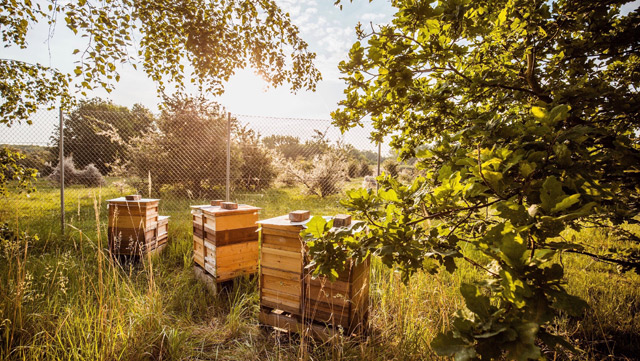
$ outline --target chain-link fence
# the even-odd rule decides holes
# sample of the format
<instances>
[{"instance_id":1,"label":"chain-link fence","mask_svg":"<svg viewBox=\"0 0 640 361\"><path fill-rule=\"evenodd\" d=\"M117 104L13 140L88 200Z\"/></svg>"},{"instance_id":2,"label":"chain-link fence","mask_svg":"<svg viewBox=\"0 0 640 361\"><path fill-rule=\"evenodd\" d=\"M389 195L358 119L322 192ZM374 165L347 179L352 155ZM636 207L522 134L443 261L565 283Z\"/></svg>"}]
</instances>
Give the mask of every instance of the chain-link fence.
<instances>
[{"instance_id":1,"label":"chain-link fence","mask_svg":"<svg viewBox=\"0 0 640 361\"><path fill-rule=\"evenodd\" d=\"M263 194L284 189L292 190L304 196L325 197L340 193L347 186L360 186L365 178L376 174L380 148L369 139L369 129L357 128L342 135L328 120L290 118L228 114L218 107L186 101L166 105L161 114L153 114L143 107L125 108L108 103L90 101L63 115L62 143L60 139L60 115L58 111L39 112L32 117L31 123L0 128L0 147L19 151L26 157L18 163L37 170L36 192L27 194L16 187L15 180L9 180L8 194L1 199L0 215L4 221L19 217L48 218L51 229L60 227L60 203L64 194L66 224L95 222L95 210L90 206L105 204L103 200L133 193L161 199L160 211L172 215L183 214L188 205L208 203L212 199L244 200L249 195ZM64 192L59 191L62 187L60 163L64 170ZM59 162L61 144L65 160ZM4 170L8 179L13 175Z\"/></svg>"}]
</instances>

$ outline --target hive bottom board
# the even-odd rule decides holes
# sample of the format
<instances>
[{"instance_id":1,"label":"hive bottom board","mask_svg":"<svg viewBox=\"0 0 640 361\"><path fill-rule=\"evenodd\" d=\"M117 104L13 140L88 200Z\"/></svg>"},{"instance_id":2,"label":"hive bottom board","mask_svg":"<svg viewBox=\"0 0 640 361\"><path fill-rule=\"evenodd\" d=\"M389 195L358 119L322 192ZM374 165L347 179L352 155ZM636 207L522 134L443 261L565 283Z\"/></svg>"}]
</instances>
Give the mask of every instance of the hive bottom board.
<instances>
[{"instance_id":1,"label":"hive bottom board","mask_svg":"<svg viewBox=\"0 0 640 361\"><path fill-rule=\"evenodd\" d=\"M217 294L222 288L228 285L232 285L233 279L226 280L222 281L217 281L215 277L213 276L203 268L196 264L194 267L194 274L196 278L203 282L206 286L213 294ZM251 273L250 276L254 276Z\"/></svg>"},{"instance_id":2,"label":"hive bottom board","mask_svg":"<svg viewBox=\"0 0 640 361\"><path fill-rule=\"evenodd\" d=\"M289 313L285 311L261 307L258 317L260 323L264 325L270 326L276 329L288 332L294 332L303 335L310 336L318 340L325 342L341 333L342 328L336 328L326 324L308 321L302 322L298 316ZM367 330L366 326L351 335L356 336L365 334Z\"/></svg>"}]
</instances>

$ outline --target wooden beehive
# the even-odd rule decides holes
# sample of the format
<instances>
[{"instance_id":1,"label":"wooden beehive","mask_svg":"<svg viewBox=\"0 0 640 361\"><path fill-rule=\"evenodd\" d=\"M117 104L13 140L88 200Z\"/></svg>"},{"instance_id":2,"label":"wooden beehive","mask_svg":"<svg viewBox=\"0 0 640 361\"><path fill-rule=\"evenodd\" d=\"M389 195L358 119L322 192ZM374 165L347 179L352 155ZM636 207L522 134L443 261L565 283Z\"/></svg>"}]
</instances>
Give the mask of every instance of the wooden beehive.
<instances>
[{"instance_id":1,"label":"wooden beehive","mask_svg":"<svg viewBox=\"0 0 640 361\"><path fill-rule=\"evenodd\" d=\"M194 262L201 267L210 275L214 277L216 282L223 282L245 274L257 273L259 252L259 238L257 222L260 208L247 205L238 205L236 209L225 209L219 206L200 206L192 207L194 238Z\"/></svg>"},{"instance_id":2,"label":"wooden beehive","mask_svg":"<svg viewBox=\"0 0 640 361\"><path fill-rule=\"evenodd\" d=\"M126 196L133 200L128 200L124 197L108 200L108 211L109 215L108 232L109 247L112 254L117 255L129 255L134 256L143 254L156 249L167 242L168 217L158 215L159 199L147 199L130 196Z\"/></svg>"},{"instance_id":3,"label":"wooden beehive","mask_svg":"<svg viewBox=\"0 0 640 361\"><path fill-rule=\"evenodd\" d=\"M368 316L369 290L369 259L359 264L350 263L339 275L338 279L333 282L324 277L312 278L309 270L304 270L307 263L306 247L299 235L308 220L301 222L294 222L286 215L261 221L261 237L260 292L261 309L259 317L261 323L293 331L301 331L305 322L322 323L334 326L340 325L349 332L356 332L362 330Z\"/></svg>"}]
</instances>

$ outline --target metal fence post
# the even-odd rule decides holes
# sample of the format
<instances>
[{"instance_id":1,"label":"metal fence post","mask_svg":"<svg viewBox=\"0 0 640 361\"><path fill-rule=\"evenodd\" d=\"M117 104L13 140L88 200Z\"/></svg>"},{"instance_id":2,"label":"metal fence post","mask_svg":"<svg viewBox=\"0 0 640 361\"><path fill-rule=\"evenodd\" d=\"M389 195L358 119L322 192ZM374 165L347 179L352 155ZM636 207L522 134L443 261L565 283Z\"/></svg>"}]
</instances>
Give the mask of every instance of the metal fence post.
<instances>
[{"instance_id":1,"label":"metal fence post","mask_svg":"<svg viewBox=\"0 0 640 361\"><path fill-rule=\"evenodd\" d=\"M381 144L382 143L378 142L378 149L377 168L377 176L380 176L381 158ZM376 190L380 189L379 188L378 182L376 180Z\"/></svg>"},{"instance_id":2,"label":"metal fence post","mask_svg":"<svg viewBox=\"0 0 640 361\"><path fill-rule=\"evenodd\" d=\"M231 144L231 114L232 113L228 112L227 117L228 122L227 123L227 150L226 173L226 201L230 201L230 162L231 156L230 158Z\"/></svg>"},{"instance_id":3,"label":"metal fence post","mask_svg":"<svg viewBox=\"0 0 640 361\"><path fill-rule=\"evenodd\" d=\"M62 107L59 108L59 157L60 179L60 192L61 214L61 233L64 238L65 232L65 209L64 186L65 175L64 172L64 138L63 134L64 128L63 113Z\"/></svg>"}]
</instances>

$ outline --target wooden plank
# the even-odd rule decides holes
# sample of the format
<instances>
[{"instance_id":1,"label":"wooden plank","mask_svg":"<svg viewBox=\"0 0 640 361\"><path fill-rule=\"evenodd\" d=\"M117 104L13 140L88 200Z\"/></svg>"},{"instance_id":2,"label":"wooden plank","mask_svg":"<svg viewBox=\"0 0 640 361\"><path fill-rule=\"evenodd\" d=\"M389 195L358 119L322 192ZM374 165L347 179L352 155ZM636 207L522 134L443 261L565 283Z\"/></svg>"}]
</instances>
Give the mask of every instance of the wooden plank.
<instances>
[{"instance_id":1,"label":"wooden plank","mask_svg":"<svg viewBox=\"0 0 640 361\"><path fill-rule=\"evenodd\" d=\"M205 254L203 240L200 238L194 236L194 261L201 266L204 267L204 260Z\"/></svg>"},{"instance_id":2,"label":"wooden plank","mask_svg":"<svg viewBox=\"0 0 640 361\"><path fill-rule=\"evenodd\" d=\"M334 305L337 307L348 307L348 305L351 301L350 296L347 292L342 292L326 288L324 287L310 286L306 288L305 293L305 297L312 301L316 301Z\"/></svg>"},{"instance_id":3,"label":"wooden plank","mask_svg":"<svg viewBox=\"0 0 640 361\"><path fill-rule=\"evenodd\" d=\"M283 250L287 250L293 252L301 253L303 244L298 237L294 238L290 238L266 234L262 238L262 243L263 247L269 247Z\"/></svg>"},{"instance_id":4,"label":"wooden plank","mask_svg":"<svg viewBox=\"0 0 640 361\"><path fill-rule=\"evenodd\" d=\"M157 227L157 215L150 218L133 216L120 216L115 218L109 219L109 223L108 226L116 228L131 229L151 229Z\"/></svg>"},{"instance_id":5,"label":"wooden plank","mask_svg":"<svg viewBox=\"0 0 640 361\"><path fill-rule=\"evenodd\" d=\"M260 271L262 275L267 275L276 277L287 280L295 281L299 283L301 279L300 272L290 272L277 269L270 268L263 265L261 265Z\"/></svg>"},{"instance_id":6,"label":"wooden plank","mask_svg":"<svg viewBox=\"0 0 640 361\"><path fill-rule=\"evenodd\" d=\"M196 278L205 283L205 284L213 294L217 294L218 288L217 282L216 282L215 278L208 274L207 273L204 269L199 266L195 265L197 266L194 266L194 274Z\"/></svg>"},{"instance_id":7,"label":"wooden plank","mask_svg":"<svg viewBox=\"0 0 640 361\"><path fill-rule=\"evenodd\" d=\"M109 217L120 216L124 215L141 216L149 216L157 214L158 207L144 208L140 209L136 208L118 207L109 207L108 210Z\"/></svg>"},{"instance_id":8,"label":"wooden plank","mask_svg":"<svg viewBox=\"0 0 640 361\"><path fill-rule=\"evenodd\" d=\"M261 258L261 265L266 267L273 268L285 271L302 273L302 264L300 256L296 257L288 257L281 255L266 252L268 249L263 248ZM292 254L290 251L286 253Z\"/></svg>"},{"instance_id":9,"label":"wooden plank","mask_svg":"<svg viewBox=\"0 0 640 361\"><path fill-rule=\"evenodd\" d=\"M312 302L306 306L305 317L314 321L325 323L335 326L339 325L346 328L351 324L351 320L348 314L348 308L338 308L340 307L329 308L325 306L321 306L321 302Z\"/></svg>"},{"instance_id":10,"label":"wooden plank","mask_svg":"<svg viewBox=\"0 0 640 361\"><path fill-rule=\"evenodd\" d=\"M257 263L255 266L236 269L232 271L222 271L218 270L217 282L222 282L230 280L241 276L254 274L257 273Z\"/></svg>"},{"instance_id":11,"label":"wooden plank","mask_svg":"<svg viewBox=\"0 0 640 361\"><path fill-rule=\"evenodd\" d=\"M258 241L253 241L251 242L247 242L230 245L222 246L217 246L217 259L220 261L227 259L233 259L242 258L241 256L244 254L257 258L258 258L258 252L259 248Z\"/></svg>"},{"instance_id":12,"label":"wooden plank","mask_svg":"<svg viewBox=\"0 0 640 361\"><path fill-rule=\"evenodd\" d=\"M266 290L271 290L275 292L285 293L299 298L302 294L299 280L294 280L282 278L264 274L261 274L261 287Z\"/></svg>"},{"instance_id":13,"label":"wooden plank","mask_svg":"<svg viewBox=\"0 0 640 361\"><path fill-rule=\"evenodd\" d=\"M252 206L241 204L243 205L238 205L237 209L230 210L224 209L220 207L214 207L202 208L204 214L207 215L219 217L223 217L233 215L249 214L253 214L257 215L260 209L260 208Z\"/></svg>"},{"instance_id":14,"label":"wooden plank","mask_svg":"<svg viewBox=\"0 0 640 361\"><path fill-rule=\"evenodd\" d=\"M205 218L204 223L205 227L205 231L222 231L234 229L247 228L255 226L255 225L258 220L258 214L245 214L231 215L223 217L210 217L205 214Z\"/></svg>"},{"instance_id":15,"label":"wooden plank","mask_svg":"<svg viewBox=\"0 0 640 361\"><path fill-rule=\"evenodd\" d=\"M297 299L287 294L275 292L268 289L261 290L261 305L275 308L280 309L300 315L301 314L300 305L300 300L298 297Z\"/></svg>"},{"instance_id":16,"label":"wooden plank","mask_svg":"<svg viewBox=\"0 0 640 361\"><path fill-rule=\"evenodd\" d=\"M211 265L210 263L205 262L204 265L204 269L210 274L215 277L217 276L217 271L215 267L215 265Z\"/></svg>"},{"instance_id":17,"label":"wooden plank","mask_svg":"<svg viewBox=\"0 0 640 361\"><path fill-rule=\"evenodd\" d=\"M204 247L208 250L215 254L216 250L216 245L210 242L206 239L204 241Z\"/></svg>"},{"instance_id":18,"label":"wooden plank","mask_svg":"<svg viewBox=\"0 0 640 361\"><path fill-rule=\"evenodd\" d=\"M311 287L324 288L333 291L342 293L347 294L349 290L349 282L341 281L337 280L332 282L327 277L320 276L314 279L309 274L305 278L305 283Z\"/></svg>"},{"instance_id":19,"label":"wooden plank","mask_svg":"<svg viewBox=\"0 0 640 361\"><path fill-rule=\"evenodd\" d=\"M252 257L247 259L239 259L217 263L217 267L218 273L228 272L232 272L238 269L257 269L258 265L258 257Z\"/></svg>"},{"instance_id":20,"label":"wooden plank","mask_svg":"<svg viewBox=\"0 0 640 361\"><path fill-rule=\"evenodd\" d=\"M258 319L260 323L274 327L289 332L293 332L312 337L326 343L332 338L339 334L338 330L323 325L313 324L304 324L296 319L295 318L271 311L271 312L263 309L259 314Z\"/></svg>"},{"instance_id":21,"label":"wooden plank","mask_svg":"<svg viewBox=\"0 0 640 361\"><path fill-rule=\"evenodd\" d=\"M286 230L271 228L266 226L262 226L260 230L263 236L265 235L269 235L285 237L290 238L295 238L299 239L300 237L299 236L301 228L300 229L296 228L295 230Z\"/></svg>"},{"instance_id":22,"label":"wooden plank","mask_svg":"<svg viewBox=\"0 0 640 361\"><path fill-rule=\"evenodd\" d=\"M138 194L133 194L135 195L129 195L125 196L125 199L128 201L138 201L142 199L142 196Z\"/></svg>"},{"instance_id":23,"label":"wooden plank","mask_svg":"<svg viewBox=\"0 0 640 361\"><path fill-rule=\"evenodd\" d=\"M249 227L237 229L233 229L221 231L206 232L206 238L212 242L217 246L222 246L246 242L251 241L258 241L259 237L259 233L257 231L257 226L252 226L254 227Z\"/></svg>"}]
</instances>

